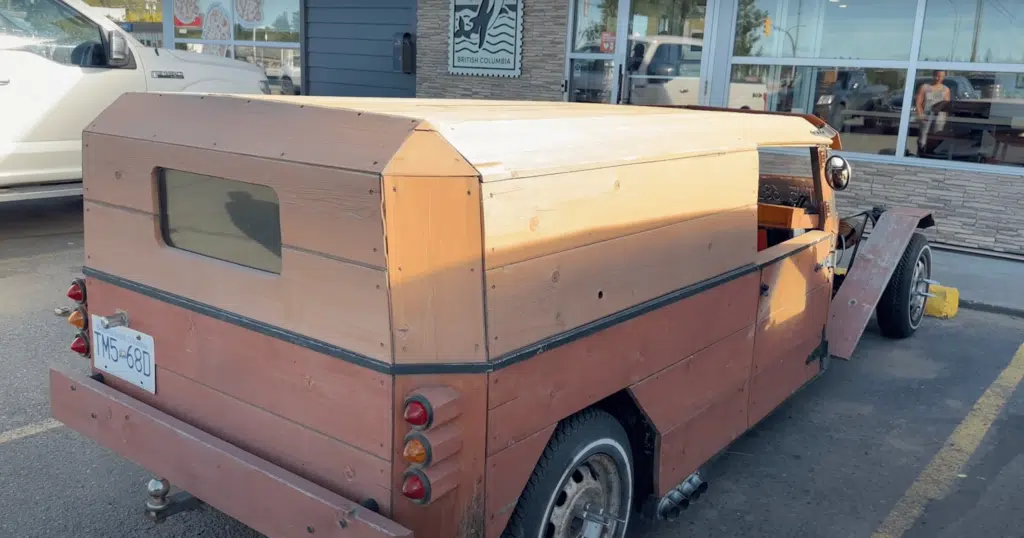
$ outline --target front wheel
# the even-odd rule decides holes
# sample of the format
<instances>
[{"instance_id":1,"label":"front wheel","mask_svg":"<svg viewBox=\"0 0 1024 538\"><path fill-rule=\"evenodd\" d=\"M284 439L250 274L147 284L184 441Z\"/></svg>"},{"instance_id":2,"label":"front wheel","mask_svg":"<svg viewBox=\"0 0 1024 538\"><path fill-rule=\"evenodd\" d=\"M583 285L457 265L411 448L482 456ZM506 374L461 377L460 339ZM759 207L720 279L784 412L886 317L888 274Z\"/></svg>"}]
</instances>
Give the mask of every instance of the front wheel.
<instances>
[{"instance_id":1,"label":"front wheel","mask_svg":"<svg viewBox=\"0 0 1024 538\"><path fill-rule=\"evenodd\" d=\"M932 265L931 249L924 235L915 231L879 301L876 311L878 324L882 334L890 338L907 338L917 330L922 321L931 277Z\"/></svg>"},{"instance_id":2,"label":"front wheel","mask_svg":"<svg viewBox=\"0 0 1024 538\"><path fill-rule=\"evenodd\" d=\"M613 416L604 411L588 409L565 420L556 429L522 494L503 534L502 538L576 538L582 535L587 522L583 517L587 507L596 512L599 507L611 519L605 519L612 524L601 528L599 538L624 538L632 510L633 472L631 449L626 431Z\"/></svg>"}]
</instances>

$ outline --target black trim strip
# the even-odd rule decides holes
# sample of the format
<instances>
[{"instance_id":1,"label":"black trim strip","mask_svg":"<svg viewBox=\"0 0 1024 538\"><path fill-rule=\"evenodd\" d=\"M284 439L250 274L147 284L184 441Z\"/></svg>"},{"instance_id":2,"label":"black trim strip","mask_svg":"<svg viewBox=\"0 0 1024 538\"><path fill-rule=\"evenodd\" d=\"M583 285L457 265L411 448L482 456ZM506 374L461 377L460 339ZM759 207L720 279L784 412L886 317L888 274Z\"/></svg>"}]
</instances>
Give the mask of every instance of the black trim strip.
<instances>
[{"instance_id":1,"label":"black trim strip","mask_svg":"<svg viewBox=\"0 0 1024 538\"><path fill-rule=\"evenodd\" d=\"M268 336L349 362L381 373L393 375L438 374L468 374L493 372L578 340L615 325L619 324L747 275L786 257L792 256L812 246L817 242L784 253L777 257L759 264L750 264L693 285L677 290L511 352L505 354L490 362L482 363L441 363L389 364L343 348L209 305L88 267L83 267L83 272L86 276L222 321Z\"/></svg>"}]
</instances>

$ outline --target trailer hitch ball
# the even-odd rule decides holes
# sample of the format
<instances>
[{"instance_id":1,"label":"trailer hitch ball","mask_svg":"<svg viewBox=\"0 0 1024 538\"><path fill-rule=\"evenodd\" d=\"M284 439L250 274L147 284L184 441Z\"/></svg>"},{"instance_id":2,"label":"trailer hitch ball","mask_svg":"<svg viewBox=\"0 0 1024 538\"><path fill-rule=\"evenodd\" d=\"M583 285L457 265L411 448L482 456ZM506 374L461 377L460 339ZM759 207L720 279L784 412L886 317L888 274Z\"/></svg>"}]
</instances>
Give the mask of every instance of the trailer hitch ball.
<instances>
[{"instance_id":1,"label":"trailer hitch ball","mask_svg":"<svg viewBox=\"0 0 1024 538\"><path fill-rule=\"evenodd\" d=\"M167 497L170 490L170 484L165 478L154 478L149 481L147 485L147 492L150 498L147 500L146 505L147 510L153 513L158 513L166 510L170 503Z\"/></svg>"}]
</instances>

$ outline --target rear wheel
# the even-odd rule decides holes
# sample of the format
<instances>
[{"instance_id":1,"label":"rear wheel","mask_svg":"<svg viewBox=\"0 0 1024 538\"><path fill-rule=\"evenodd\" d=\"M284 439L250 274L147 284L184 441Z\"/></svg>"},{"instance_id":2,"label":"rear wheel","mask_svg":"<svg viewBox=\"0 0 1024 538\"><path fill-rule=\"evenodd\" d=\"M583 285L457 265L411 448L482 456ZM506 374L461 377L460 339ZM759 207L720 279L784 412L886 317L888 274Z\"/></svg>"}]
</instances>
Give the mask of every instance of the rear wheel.
<instances>
[{"instance_id":1,"label":"rear wheel","mask_svg":"<svg viewBox=\"0 0 1024 538\"><path fill-rule=\"evenodd\" d=\"M522 494L503 534L503 538L576 538L582 535L586 522L583 517L585 507L600 508L607 514L621 521L601 530L600 538L623 538L632 512L633 473L631 449L626 431L612 415L600 410L588 409L565 420L556 429Z\"/></svg>"},{"instance_id":2,"label":"rear wheel","mask_svg":"<svg viewBox=\"0 0 1024 538\"><path fill-rule=\"evenodd\" d=\"M882 295L876 310L878 324L883 335L890 338L905 338L911 336L919 327L923 319L932 267L931 251L925 236L915 232Z\"/></svg>"}]
</instances>

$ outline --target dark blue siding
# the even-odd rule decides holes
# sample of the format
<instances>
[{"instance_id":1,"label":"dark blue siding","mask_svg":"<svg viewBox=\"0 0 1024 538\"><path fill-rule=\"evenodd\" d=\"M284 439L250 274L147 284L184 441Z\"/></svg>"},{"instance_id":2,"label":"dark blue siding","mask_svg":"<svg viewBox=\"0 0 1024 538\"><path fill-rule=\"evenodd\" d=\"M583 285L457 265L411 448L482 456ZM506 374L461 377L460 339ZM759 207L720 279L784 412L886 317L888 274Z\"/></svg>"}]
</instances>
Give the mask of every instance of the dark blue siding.
<instances>
[{"instance_id":1,"label":"dark blue siding","mask_svg":"<svg viewBox=\"0 0 1024 538\"><path fill-rule=\"evenodd\" d=\"M305 0L304 27L304 81L307 86L303 93L319 95L415 97L415 75L403 73L394 67L394 50L393 43L396 34L416 32L416 0Z\"/></svg>"}]
</instances>

